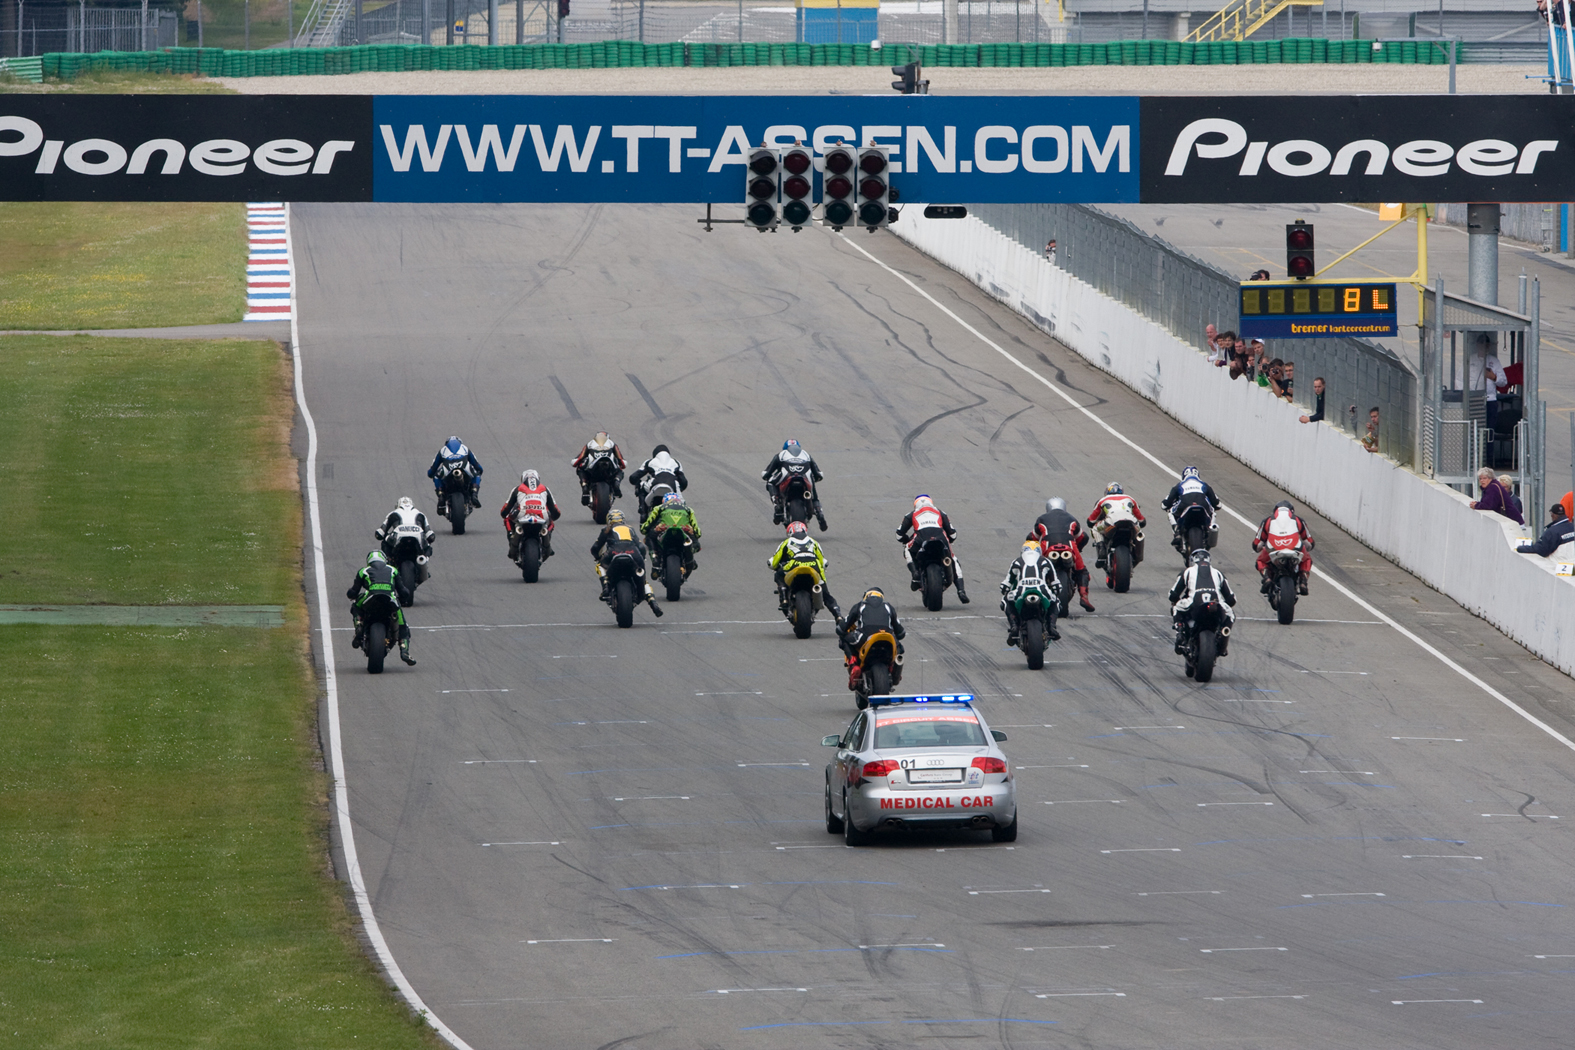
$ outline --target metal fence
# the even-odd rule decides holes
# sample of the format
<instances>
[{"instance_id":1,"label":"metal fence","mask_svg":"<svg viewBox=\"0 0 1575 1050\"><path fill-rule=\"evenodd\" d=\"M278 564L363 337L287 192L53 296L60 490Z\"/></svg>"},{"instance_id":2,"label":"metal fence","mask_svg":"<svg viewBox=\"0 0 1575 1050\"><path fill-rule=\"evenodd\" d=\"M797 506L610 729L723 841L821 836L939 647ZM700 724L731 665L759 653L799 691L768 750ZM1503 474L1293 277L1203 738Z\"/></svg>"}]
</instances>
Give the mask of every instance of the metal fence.
<instances>
[{"instance_id":1,"label":"metal fence","mask_svg":"<svg viewBox=\"0 0 1575 1050\"><path fill-rule=\"evenodd\" d=\"M15 46L5 48L5 52L25 56L56 52L141 51L177 46L179 20L173 11L148 9L145 25L141 8L96 8L83 6L33 5L16 5L19 12Z\"/></svg>"},{"instance_id":2,"label":"metal fence","mask_svg":"<svg viewBox=\"0 0 1575 1050\"><path fill-rule=\"evenodd\" d=\"M1239 313L1237 278L1148 234L1126 220L1088 206L1060 204L970 204L970 213L1038 253L1056 240L1056 265L1152 320L1188 343L1206 350L1205 326L1213 323L1223 332L1237 327ZM1417 377L1393 352L1366 340L1342 338L1286 341L1270 348L1270 356L1295 361L1295 402L1309 407L1313 404L1312 380L1320 376L1326 380L1325 419L1361 437L1365 432L1370 407L1380 409L1379 451L1407 465L1414 460ZM1219 381L1230 382L1223 369Z\"/></svg>"}]
</instances>

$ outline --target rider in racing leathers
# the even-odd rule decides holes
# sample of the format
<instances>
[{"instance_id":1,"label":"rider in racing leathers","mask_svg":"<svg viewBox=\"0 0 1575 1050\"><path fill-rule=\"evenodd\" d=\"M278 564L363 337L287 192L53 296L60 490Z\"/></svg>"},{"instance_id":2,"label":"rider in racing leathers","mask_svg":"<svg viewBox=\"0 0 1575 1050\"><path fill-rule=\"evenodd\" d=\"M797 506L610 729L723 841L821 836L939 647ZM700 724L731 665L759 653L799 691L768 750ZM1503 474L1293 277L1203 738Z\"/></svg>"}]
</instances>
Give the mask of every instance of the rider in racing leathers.
<instances>
[{"instance_id":1,"label":"rider in racing leathers","mask_svg":"<svg viewBox=\"0 0 1575 1050\"><path fill-rule=\"evenodd\" d=\"M471 491L466 501L475 508L480 509L479 494L480 477L484 471L475 456L457 436L451 436L437 452L427 474L433 481L438 503L438 514L446 514L446 498L444 490L443 475L457 463L466 463L471 479Z\"/></svg>"},{"instance_id":2,"label":"rider in racing leathers","mask_svg":"<svg viewBox=\"0 0 1575 1050\"><path fill-rule=\"evenodd\" d=\"M627 526L622 511L614 509L608 512L605 526L589 551L597 562L595 571L601 582L601 600L606 601L612 596L607 572L613 559L619 553L631 553L643 572L647 552L633 530ZM663 616L663 611L657 603L648 578L644 584L643 599L657 617Z\"/></svg>"},{"instance_id":3,"label":"rider in racing leathers","mask_svg":"<svg viewBox=\"0 0 1575 1050\"><path fill-rule=\"evenodd\" d=\"M627 462L617 445L606 432L598 432L581 450L571 462L577 473L582 490L582 505L589 506L591 502L590 483L587 479L587 471L598 459L609 458L614 464L616 471L612 484L613 499L622 498L621 483Z\"/></svg>"},{"instance_id":4,"label":"rider in racing leathers","mask_svg":"<svg viewBox=\"0 0 1575 1050\"><path fill-rule=\"evenodd\" d=\"M1304 522L1295 512L1293 504L1289 501L1279 501L1261 524L1252 546L1258 553L1256 567L1262 577L1262 593L1268 594L1270 583L1268 568L1273 538L1283 543L1291 537L1295 537L1302 552L1298 573L1298 594L1308 595L1308 582L1312 564L1311 552L1314 542Z\"/></svg>"},{"instance_id":5,"label":"rider in racing leathers","mask_svg":"<svg viewBox=\"0 0 1575 1050\"><path fill-rule=\"evenodd\" d=\"M355 632L352 642L353 648L362 648L366 627L360 611L371 597L378 594L391 595L390 604L393 610L401 658L406 665L414 666L417 661L409 653L410 633L397 599L398 583L398 570L389 564L381 551L374 551L368 554L365 566L359 570L346 594L353 604L350 611L354 622Z\"/></svg>"},{"instance_id":6,"label":"rider in racing leathers","mask_svg":"<svg viewBox=\"0 0 1575 1050\"><path fill-rule=\"evenodd\" d=\"M509 558L517 560L519 556L520 538L515 528L516 514L522 507L548 519L541 533L541 558L543 562L553 554L551 542L556 520L562 515L547 487L542 483L538 472L532 468L522 472L520 483L500 510L508 534Z\"/></svg>"},{"instance_id":7,"label":"rider in racing leathers","mask_svg":"<svg viewBox=\"0 0 1575 1050\"><path fill-rule=\"evenodd\" d=\"M802 448L796 440L791 438L784 442L783 449L774 456L761 474L774 508L773 523L783 524L785 511L777 484L791 468L807 469L810 479L815 485L812 491L812 508L822 532L827 530L827 524L820 504L818 484L823 478L822 473L810 454Z\"/></svg>"},{"instance_id":8,"label":"rider in racing leathers","mask_svg":"<svg viewBox=\"0 0 1575 1050\"><path fill-rule=\"evenodd\" d=\"M654 506L647 499L651 488L657 484L665 482L673 492L684 492L687 488L687 480L680 462L672 456L667 445L658 443L652 450L651 458L628 475L628 480L637 492L641 514L647 514Z\"/></svg>"},{"instance_id":9,"label":"rider in racing leathers","mask_svg":"<svg viewBox=\"0 0 1575 1050\"><path fill-rule=\"evenodd\" d=\"M891 683L893 689L901 681L902 657L905 651L902 641L906 632L897 615L896 611L885 599L883 592L878 588L871 588L847 612L846 618L840 622L837 641L845 654L850 674L849 688L856 688L859 665L856 663L861 647L870 634L878 630L890 631L897 642L897 655L892 668Z\"/></svg>"},{"instance_id":10,"label":"rider in racing leathers","mask_svg":"<svg viewBox=\"0 0 1575 1050\"><path fill-rule=\"evenodd\" d=\"M1105 568L1107 572L1107 585L1114 586L1108 562L1107 535L1114 521L1130 516L1141 526L1146 525L1146 521L1134 498L1125 494L1122 485L1113 482L1107 486L1105 492L1087 519L1087 523L1096 541L1096 558L1095 567Z\"/></svg>"},{"instance_id":11,"label":"rider in racing leathers","mask_svg":"<svg viewBox=\"0 0 1575 1050\"><path fill-rule=\"evenodd\" d=\"M950 545L957 535L947 515L939 510L928 495L921 494L915 498L913 510L903 518L896 531L898 538L904 545L904 558L910 572L912 591L921 589L920 570L913 560L913 547L920 546L938 536L945 540L951 553L953 573L958 600L966 605L971 601L966 593L960 563Z\"/></svg>"},{"instance_id":12,"label":"rider in racing leathers","mask_svg":"<svg viewBox=\"0 0 1575 1050\"><path fill-rule=\"evenodd\" d=\"M1174 535L1173 546L1178 550L1182 549L1183 538L1180 534L1177 522L1189 507L1200 504L1205 505L1210 522L1208 546L1212 547L1215 536L1214 512L1220 505L1220 501L1208 484L1201 481L1198 468L1189 465L1183 469L1180 479L1163 501L1162 506L1167 512Z\"/></svg>"},{"instance_id":13,"label":"rider in racing leathers","mask_svg":"<svg viewBox=\"0 0 1575 1050\"><path fill-rule=\"evenodd\" d=\"M1054 594L1056 587L1056 575L1034 539L1023 541L1022 550L1012 564L1006 577L1001 584L1001 608L1008 621L1009 626L1007 646L1018 646L1020 627L1017 615L1017 601L1026 590L1041 589L1048 594ZM1047 633L1050 640L1060 640L1059 630L1052 626Z\"/></svg>"},{"instance_id":14,"label":"rider in racing leathers","mask_svg":"<svg viewBox=\"0 0 1575 1050\"><path fill-rule=\"evenodd\" d=\"M1195 595L1200 591L1213 591L1220 597L1227 630L1219 634L1217 654L1222 657L1227 653L1229 638L1228 628L1234 623L1235 615L1232 608L1236 603L1236 598L1222 572L1211 567L1208 550L1200 548L1193 552L1190 563L1181 573L1170 591L1169 599L1173 604L1172 614L1175 633L1175 650L1178 655L1184 653L1184 645L1187 629L1187 620L1193 609Z\"/></svg>"},{"instance_id":15,"label":"rider in racing leathers","mask_svg":"<svg viewBox=\"0 0 1575 1050\"><path fill-rule=\"evenodd\" d=\"M662 569L658 544L663 533L670 528L679 528L688 531L692 541L685 555L687 559L686 571L692 573L698 566L692 554L701 550L700 541L701 532L696 516L680 493L672 492L667 494L657 506L653 507L641 526L641 530L649 547L653 564L653 577L660 578Z\"/></svg>"},{"instance_id":16,"label":"rider in racing leathers","mask_svg":"<svg viewBox=\"0 0 1575 1050\"><path fill-rule=\"evenodd\" d=\"M786 536L767 563L774 571L779 598L779 610L786 613L788 605L788 596L785 586L786 568L796 562L811 562L815 567L821 579L821 596L824 607L830 611L839 626L843 621L839 605L829 590L829 582L826 572L826 559L822 548L808 533L807 527L801 522L791 522L786 527Z\"/></svg>"},{"instance_id":17,"label":"rider in racing leathers","mask_svg":"<svg viewBox=\"0 0 1575 1050\"><path fill-rule=\"evenodd\" d=\"M388 550L392 545L396 528L402 525L416 525L421 531L421 554L430 557L432 553L431 542L435 535L430 529L424 513L416 509L412 500L408 497L401 497L398 501L395 509L391 511L379 529L375 530L375 535L383 544L385 554L392 553Z\"/></svg>"},{"instance_id":18,"label":"rider in racing leathers","mask_svg":"<svg viewBox=\"0 0 1575 1050\"><path fill-rule=\"evenodd\" d=\"M1088 594L1090 577L1081 553L1090 539L1074 515L1067 511L1064 498L1054 497L1046 501L1046 511L1037 519L1028 538L1038 541L1042 550L1048 554L1050 547L1064 545L1070 548L1073 558L1073 582L1077 589L1080 606L1087 611L1095 611Z\"/></svg>"}]
</instances>

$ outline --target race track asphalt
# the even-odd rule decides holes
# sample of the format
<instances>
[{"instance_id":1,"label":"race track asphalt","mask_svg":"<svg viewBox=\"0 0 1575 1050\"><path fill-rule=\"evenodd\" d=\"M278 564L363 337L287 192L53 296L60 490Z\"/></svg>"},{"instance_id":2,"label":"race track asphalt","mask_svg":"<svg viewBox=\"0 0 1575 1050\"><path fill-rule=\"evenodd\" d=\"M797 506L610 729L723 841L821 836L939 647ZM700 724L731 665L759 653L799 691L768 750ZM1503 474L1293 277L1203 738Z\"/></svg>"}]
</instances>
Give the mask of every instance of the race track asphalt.
<instances>
[{"instance_id":1,"label":"race track asphalt","mask_svg":"<svg viewBox=\"0 0 1575 1050\"><path fill-rule=\"evenodd\" d=\"M1320 579L1290 627L1277 626L1256 588L1247 528L1226 519L1217 558L1239 591L1239 631L1211 686L1194 685L1170 650L1165 595L1180 564L1158 529L1128 595L1095 588L1096 614L1074 614L1041 673L1006 646L995 588L1045 497L1059 493L1085 515L1109 481L1121 480L1152 517L1173 479L983 341L985 336L1174 469L1195 462L1229 505L1256 522L1282 494L947 270L887 234L702 232L691 207L300 205L292 213L305 393L318 424L320 485L350 805L374 908L399 964L431 1009L476 1049L954 1046L1152 1048L1569 1046L1575 950L1570 834L1573 752ZM758 473L786 437L799 438L824 467L831 587L846 605L870 584L888 587L909 628L906 688L975 691L1016 769L1022 835L1011 848L962 831L846 849L822 825L823 735L843 729L854 711L828 622L800 642L776 612L766 560L777 540ZM621 631L597 597L588 548L596 533L567 462L602 427L635 459L664 441L685 464L705 540L684 600ZM373 544L370 532L402 494L433 510L424 469L450 433L467 440L485 466L483 509L459 538L440 520L433 576L409 614L419 666L365 675L340 592ZM1310 512L1320 568L1568 736L1571 682ZM973 603L928 615L907 587L893 528L921 491L952 514ZM539 468L566 510L540 583L527 586L507 558L497 507L523 468ZM861 246L935 298L927 299L859 250Z\"/></svg>"}]
</instances>

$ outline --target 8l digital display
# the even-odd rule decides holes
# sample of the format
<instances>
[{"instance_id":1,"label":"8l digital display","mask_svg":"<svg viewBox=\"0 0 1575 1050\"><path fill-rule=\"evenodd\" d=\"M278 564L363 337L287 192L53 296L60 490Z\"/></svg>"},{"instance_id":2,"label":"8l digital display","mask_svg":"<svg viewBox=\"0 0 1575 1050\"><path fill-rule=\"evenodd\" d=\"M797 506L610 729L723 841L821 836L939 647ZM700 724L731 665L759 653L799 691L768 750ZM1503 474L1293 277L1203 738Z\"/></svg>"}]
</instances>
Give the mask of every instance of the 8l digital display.
<instances>
[{"instance_id":1,"label":"8l digital display","mask_svg":"<svg viewBox=\"0 0 1575 1050\"><path fill-rule=\"evenodd\" d=\"M1349 336L1381 337L1398 335L1396 307L1396 285L1392 283L1315 282L1246 282L1240 288L1240 335L1250 338L1325 338Z\"/></svg>"}]
</instances>

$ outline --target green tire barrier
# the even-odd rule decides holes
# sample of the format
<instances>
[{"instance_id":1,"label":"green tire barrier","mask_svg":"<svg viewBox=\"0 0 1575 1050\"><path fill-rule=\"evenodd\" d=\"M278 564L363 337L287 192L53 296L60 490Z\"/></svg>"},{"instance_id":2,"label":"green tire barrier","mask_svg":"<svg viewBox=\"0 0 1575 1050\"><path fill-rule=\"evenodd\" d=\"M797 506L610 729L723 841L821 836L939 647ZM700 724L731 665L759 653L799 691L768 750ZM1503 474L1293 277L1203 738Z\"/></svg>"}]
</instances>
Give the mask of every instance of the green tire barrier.
<instances>
[{"instance_id":1,"label":"green tire barrier","mask_svg":"<svg viewBox=\"0 0 1575 1050\"><path fill-rule=\"evenodd\" d=\"M68 80L90 71L136 72L235 77L337 74L437 70L575 69L633 67L830 66L891 66L917 60L930 67L1063 67L1097 65L1222 65L1302 63L1366 63L1447 64L1445 50L1426 41L1391 42L1378 47L1366 40L1285 39L1270 41L1191 43L1168 41L1125 41L1100 44L1050 44L1016 43L957 45L889 44L876 51L866 45L781 43L694 44L688 43L643 44L629 40L588 43L478 46L384 45L235 51L219 49L173 48L155 52L50 53L42 56L43 76ZM1462 45L1460 61L1470 61L1471 44Z\"/></svg>"}]
</instances>

